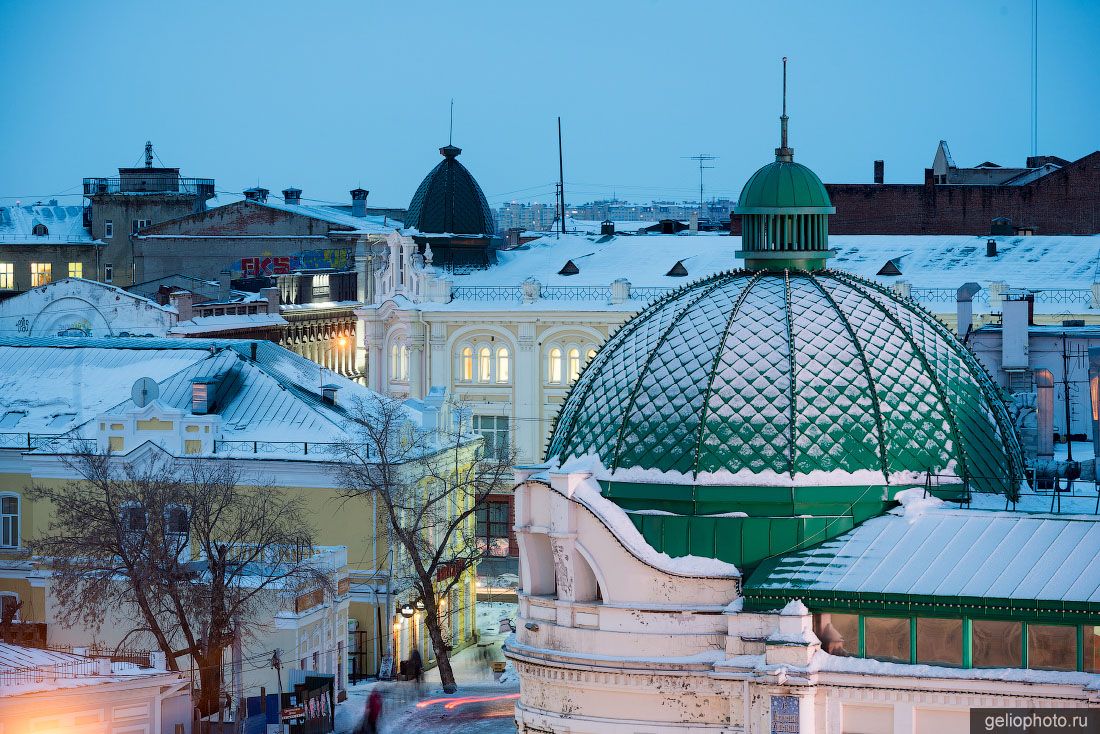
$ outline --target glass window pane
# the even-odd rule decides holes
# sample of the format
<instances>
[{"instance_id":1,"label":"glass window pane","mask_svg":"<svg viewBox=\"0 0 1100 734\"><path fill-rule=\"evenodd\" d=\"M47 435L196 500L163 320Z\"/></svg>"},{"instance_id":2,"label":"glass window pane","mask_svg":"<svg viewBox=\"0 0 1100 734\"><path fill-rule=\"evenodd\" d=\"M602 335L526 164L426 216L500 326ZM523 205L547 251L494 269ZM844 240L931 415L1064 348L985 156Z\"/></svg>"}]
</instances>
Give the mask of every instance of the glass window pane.
<instances>
[{"instance_id":1,"label":"glass window pane","mask_svg":"<svg viewBox=\"0 0 1100 734\"><path fill-rule=\"evenodd\" d=\"M872 657L880 660L909 663L910 659L910 620L906 618L865 617L864 623L865 643L865 653L867 657Z\"/></svg>"},{"instance_id":2,"label":"glass window pane","mask_svg":"<svg viewBox=\"0 0 1100 734\"><path fill-rule=\"evenodd\" d=\"M17 511L17 499L12 496L5 496L0 501L2 504L2 514L15 514Z\"/></svg>"},{"instance_id":3,"label":"glass window pane","mask_svg":"<svg viewBox=\"0 0 1100 734\"><path fill-rule=\"evenodd\" d=\"M972 620L972 663L974 667L1010 668L1022 666L1022 624L1017 622L980 620Z\"/></svg>"},{"instance_id":4,"label":"glass window pane","mask_svg":"<svg viewBox=\"0 0 1100 734\"><path fill-rule=\"evenodd\" d=\"M1089 625L1085 625L1083 629L1084 659L1084 670L1093 673L1100 672L1100 626Z\"/></svg>"},{"instance_id":5,"label":"glass window pane","mask_svg":"<svg viewBox=\"0 0 1100 734\"><path fill-rule=\"evenodd\" d=\"M822 649L829 654L840 656L858 656L858 615L852 614L844 614L822 613L815 616L815 633L821 641Z\"/></svg>"},{"instance_id":6,"label":"glass window pane","mask_svg":"<svg viewBox=\"0 0 1100 734\"><path fill-rule=\"evenodd\" d=\"M918 618L917 623L917 662L922 663L955 666L962 666L962 619Z\"/></svg>"},{"instance_id":7,"label":"glass window pane","mask_svg":"<svg viewBox=\"0 0 1100 734\"><path fill-rule=\"evenodd\" d=\"M1076 627L1048 625L1028 624L1028 668L1035 669L1076 671Z\"/></svg>"}]
</instances>

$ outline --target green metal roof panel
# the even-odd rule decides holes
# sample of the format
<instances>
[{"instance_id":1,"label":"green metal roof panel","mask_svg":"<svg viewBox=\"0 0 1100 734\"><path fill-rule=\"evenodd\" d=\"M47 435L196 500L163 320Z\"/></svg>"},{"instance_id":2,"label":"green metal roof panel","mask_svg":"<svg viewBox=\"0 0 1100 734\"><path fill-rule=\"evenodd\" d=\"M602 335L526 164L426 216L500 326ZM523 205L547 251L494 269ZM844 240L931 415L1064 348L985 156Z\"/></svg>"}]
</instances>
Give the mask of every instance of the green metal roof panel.
<instances>
[{"instance_id":1,"label":"green metal roof panel","mask_svg":"<svg viewBox=\"0 0 1100 734\"><path fill-rule=\"evenodd\" d=\"M734 211L740 214L757 212L747 210L776 209L792 210L810 208L816 209L832 207L828 194L820 179L810 168L792 161L776 161L761 168L748 180L741 193Z\"/></svg>"},{"instance_id":2,"label":"green metal roof panel","mask_svg":"<svg viewBox=\"0 0 1100 734\"><path fill-rule=\"evenodd\" d=\"M1019 444L999 392L972 354L931 314L867 281L837 271L781 273L736 271L697 281L651 305L611 337L579 378L560 412L547 455L564 461L595 455L606 474L597 477L623 482L733 486L826 485L913 486L929 472L957 485L965 478L976 491L1013 493L1023 473Z\"/></svg>"},{"instance_id":3,"label":"green metal roof panel","mask_svg":"<svg viewBox=\"0 0 1100 734\"><path fill-rule=\"evenodd\" d=\"M851 531L818 546L764 562L744 585L748 596L784 595L804 593L809 597L886 598L965 605L980 602L1043 607L1054 603L1098 613L1100 606L1100 517L937 509L911 518L895 512L869 520Z\"/></svg>"}]
</instances>

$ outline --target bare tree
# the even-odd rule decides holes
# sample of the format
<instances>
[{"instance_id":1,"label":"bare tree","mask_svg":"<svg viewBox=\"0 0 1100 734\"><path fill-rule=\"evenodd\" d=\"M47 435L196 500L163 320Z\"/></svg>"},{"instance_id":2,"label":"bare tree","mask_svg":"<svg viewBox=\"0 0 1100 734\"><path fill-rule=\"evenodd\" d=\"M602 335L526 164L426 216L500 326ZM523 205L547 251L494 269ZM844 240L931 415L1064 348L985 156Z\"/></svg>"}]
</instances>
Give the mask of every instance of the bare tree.
<instances>
[{"instance_id":1,"label":"bare tree","mask_svg":"<svg viewBox=\"0 0 1100 734\"><path fill-rule=\"evenodd\" d=\"M53 514L47 530L29 542L32 551L50 565L52 587L60 606L60 621L68 627L79 624L98 632L107 615L138 614L118 646L135 637L152 638L172 670L179 670L179 659L190 656L198 672L201 690L198 705L204 716L219 710L222 699L222 663L224 650L277 609L280 594L332 585L327 573L311 562L312 530L303 520L304 503L271 487L241 487L237 471L226 462L196 460L183 462L166 456L132 464L82 447L65 461L78 478L58 485L33 485L29 496L51 503Z\"/></svg>"},{"instance_id":2,"label":"bare tree","mask_svg":"<svg viewBox=\"0 0 1100 734\"><path fill-rule=\"evenodd\" d=\"M410 590L424 604L425 624L434 649L443 689L450 694L458 690L451 664L441 601L464 580L465 571L473 568L488 550L475 536L475 512L484 505L487 497L511 479L515 451L507 441L486 451L480 437L463 430L462 421L430 430L415 427L401 402L376 394L356 403L351 409L360 426L356 440L340 443L335 471L344 495L350 498L377 498L388 519L391 542L400 552L390 575L396 589ZM459 416L463 411L452 408Z\"/></svg>"}]
</instances>

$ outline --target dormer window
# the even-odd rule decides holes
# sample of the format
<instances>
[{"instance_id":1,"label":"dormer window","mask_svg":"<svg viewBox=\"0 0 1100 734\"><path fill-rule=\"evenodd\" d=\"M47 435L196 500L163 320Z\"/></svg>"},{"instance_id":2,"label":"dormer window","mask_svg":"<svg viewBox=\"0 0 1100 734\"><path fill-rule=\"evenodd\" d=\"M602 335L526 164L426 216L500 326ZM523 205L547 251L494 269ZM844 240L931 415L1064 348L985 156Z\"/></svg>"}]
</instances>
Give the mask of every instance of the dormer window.
<instances>
[{"instance_id":1,"label":"dormer window","mask_svg":"<svg viewBox=\"0 0 1100 734\"><path fill-rule=\"evenodd\" d=\"M213 402L214 396L214 389L216 381L214 378L200 378L192 381L192 413L196 415L203 415L212 412L214 408Z\"/></svg>"},{"instance_id":2,"label":"dormer window","mask_svg":"<svg viewBox=\"0 0 1100 734\"><path fill-rule=\"evenodd\" d=\"M38 223L33 226L32 231L33 236L47 236L49 232L48 228L43 223Z\"/></svg>"}]
</instances>

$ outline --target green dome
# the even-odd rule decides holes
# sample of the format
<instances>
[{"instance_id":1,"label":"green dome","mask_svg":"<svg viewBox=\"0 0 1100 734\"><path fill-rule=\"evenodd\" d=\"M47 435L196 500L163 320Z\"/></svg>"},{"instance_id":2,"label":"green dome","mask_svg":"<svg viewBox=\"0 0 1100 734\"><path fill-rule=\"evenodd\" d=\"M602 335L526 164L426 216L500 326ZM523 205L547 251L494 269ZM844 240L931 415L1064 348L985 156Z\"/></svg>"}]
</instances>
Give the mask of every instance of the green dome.
<instances>
[{"instance_id":1,"label":"green dome","mask_svg":"<svg viewBox=\"0 0 1100 734\"><path fill-rule=\"evenodd\" d=\"M777 161L761 167L747 182L734 209L735 214L772 214L782 209L784 213L797 214L830 214L835 212L827 192L819 177L808 167L792 161Z\"/></svg>"},{"instance_id":2,"label":"green dome","mask_svg":"<svg viewBox=\"0 0 1100 734\"><path fill-rule=\"evenodd\" d=\"M559 414L547 452L548 459L590 466L607 489L617 484L634 486L635 509L664 507L644 500L637 486L650 486L649 497L691 497L689 515L745 509L721 499L748 496L725 488L767 488L753 496L788 498L792 487L848 487L878 501L890 501L894 487L923 485L930 474L936 487L1013 494L1024 476L1018 440L997 388L971 352L934 316L876 284L838 271L741 271L701 279L659 300L623 326L598 353L577 380ZM655 485L681 487L673 491L656 491ZM714 501L705 507L698 501L704 494Z\"/></svg>"}]
</instances>

